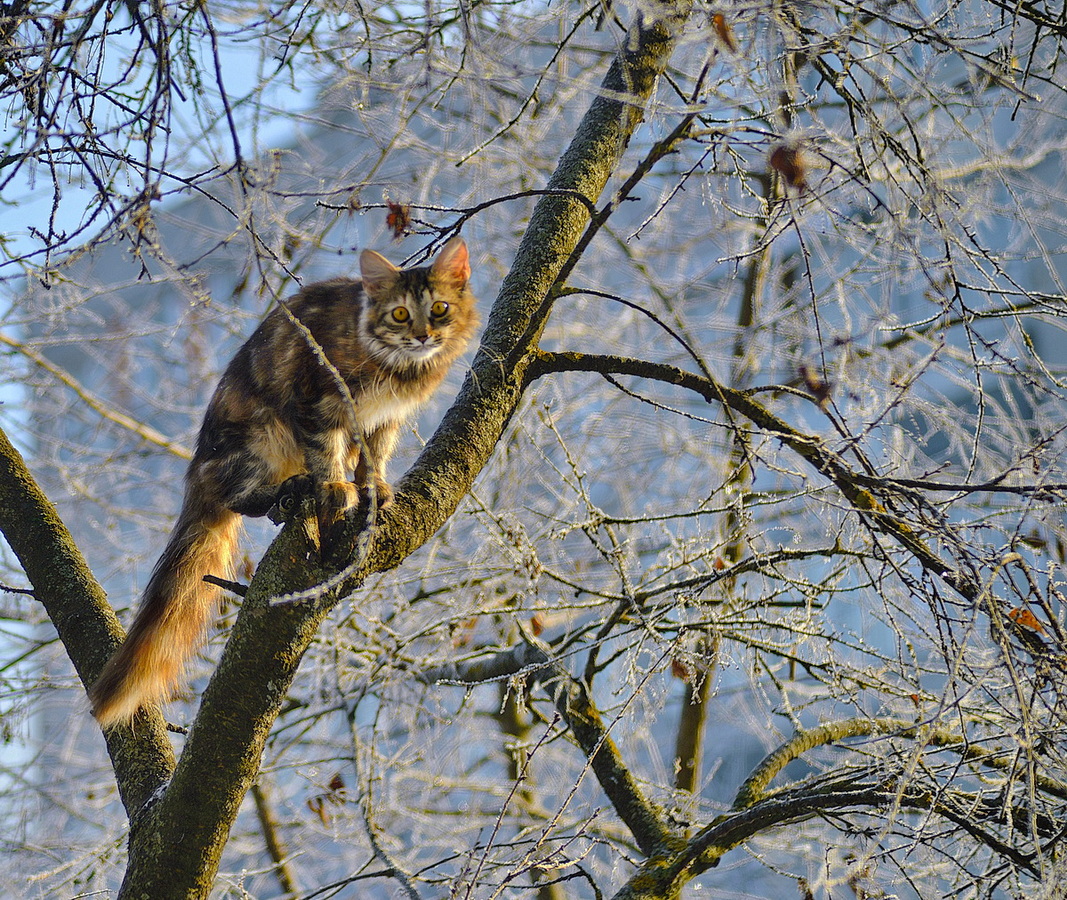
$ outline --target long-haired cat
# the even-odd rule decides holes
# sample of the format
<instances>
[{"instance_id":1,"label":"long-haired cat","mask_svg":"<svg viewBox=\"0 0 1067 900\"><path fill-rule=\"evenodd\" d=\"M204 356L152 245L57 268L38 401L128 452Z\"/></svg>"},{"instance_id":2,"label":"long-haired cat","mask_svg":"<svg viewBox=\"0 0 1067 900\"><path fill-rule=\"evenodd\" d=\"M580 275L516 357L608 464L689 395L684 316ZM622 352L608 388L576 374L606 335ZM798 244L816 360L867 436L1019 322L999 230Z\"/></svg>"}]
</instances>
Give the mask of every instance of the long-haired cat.
<instances>
[{"instance_id":1,"label":"long-haired cat","mask_svg":"<svg viewBox=\"0 0 1067 900\"><path fill-rule=\"evenodd\" d=\"M228 579L242 515L263 516L273 507L281 485L293 476L306 475L314 483L321 507L332 504L337 515L359 500L361 486L373 487L380 507L393 497L383 469L394 448L401 423L439 386L451 364L465 349L477 325L475 301L467 286L470 275L468 249L458 236L447 243L430 266L400 270L372 250L360 255L361 280L341 278L308 286L266 317L228 365L208 406L188 472L182 509L167 545L152 574L127 637L89 692L94 714L104 728L131 719L142 705L165 700L172 692L218 605L219 589L203 581L204 574Z\"/></svg>"}]
</instances>

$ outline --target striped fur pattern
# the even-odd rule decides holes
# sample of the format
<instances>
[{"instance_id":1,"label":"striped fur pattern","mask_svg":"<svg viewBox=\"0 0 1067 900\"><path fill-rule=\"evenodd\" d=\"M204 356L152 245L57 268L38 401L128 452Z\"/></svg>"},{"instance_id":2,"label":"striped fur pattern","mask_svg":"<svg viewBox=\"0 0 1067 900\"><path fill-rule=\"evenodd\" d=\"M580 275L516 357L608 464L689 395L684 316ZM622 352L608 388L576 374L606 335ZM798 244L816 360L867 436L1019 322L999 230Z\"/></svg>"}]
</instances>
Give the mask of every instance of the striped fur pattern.
<instances>
[{"instance_id":1,"label":"striped fur pattern","mask_svg":"<svg viewBox=\"0 0 1067 900\"><path fill-rule=\"evenodd\" d=\"M373 485L380 506L393 497L383 469L395 446L400 425L437 388L478 327L475 301L469 290L469 255L464 241L457 237L448 242L430 266L400 270L372 250L360 256L361 280L337 279L306 287L280 307L270 313L229 363L209 404L186 477L184 503L168 543L151 576L129 634L89 692L94 714L104 728L130 721L142 706L167 699L179 684L186 659L193 653L217 608L220 590L202 580L207 573L228 579L242 515L263 516L271 509L285 480L298 475L309 476L317 489L320 522L334 520L360 499L360 488Z\"/></svg>"}]
</instances>

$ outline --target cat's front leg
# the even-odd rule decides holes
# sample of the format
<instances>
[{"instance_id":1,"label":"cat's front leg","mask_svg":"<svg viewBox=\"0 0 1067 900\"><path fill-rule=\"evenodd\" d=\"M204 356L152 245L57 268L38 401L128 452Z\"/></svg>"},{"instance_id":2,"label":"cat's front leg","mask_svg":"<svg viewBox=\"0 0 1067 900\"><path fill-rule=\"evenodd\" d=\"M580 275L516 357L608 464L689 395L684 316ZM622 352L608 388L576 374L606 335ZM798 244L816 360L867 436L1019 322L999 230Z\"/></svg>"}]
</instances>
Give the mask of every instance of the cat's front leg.
<instances>
[{"instance_id":1,"label":"cat's front leg","mask_svg":"<svg viewBox=\"0 0 1067 900\"><path fill-rule=\"evenodd\" d=\"M373 487L378 508L384 508L393 502L393 489L385 477L385 465L392 454L397 441L399 426L398 422L387 422L365 435L359 449L359 462L355 469L355 484L359 487L361 496L369 503L371 486Z\"/></svg>"},{"instance_id":2,"label":"cat's front leg","mask_svg":"<svg viewBox=\"0 0 1067 900\"><path fill-rule=\"evenodd\" d=\"M305 436L305 461L314 484L320 535L324 536L333 526L344 518L348 512L359 505L359 492L357 487L348 480L347 475L350 452L346 433L339 428Z\"/></svg>"}]
</instances>

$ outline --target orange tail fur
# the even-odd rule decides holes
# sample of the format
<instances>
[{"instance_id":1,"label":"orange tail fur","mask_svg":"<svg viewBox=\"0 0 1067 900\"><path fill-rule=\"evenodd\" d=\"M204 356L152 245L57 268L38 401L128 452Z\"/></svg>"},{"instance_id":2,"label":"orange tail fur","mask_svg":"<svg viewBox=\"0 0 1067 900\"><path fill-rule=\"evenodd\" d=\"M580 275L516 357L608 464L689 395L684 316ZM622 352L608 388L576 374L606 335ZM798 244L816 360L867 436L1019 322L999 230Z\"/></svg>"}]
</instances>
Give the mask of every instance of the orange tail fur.
<instances>
[{"instance_id":1,"label":"orange tail fur","mask_svg":"<svg viewBox=\"0 0 1067 900\"><path fill-rule=\"evenodd\" d=\"M177 686L188 658L192 655L218 605L220 589L201 580L206 573L229 578L240 522L240 515L224 508L202 509L193 501L186 503L143 594L141 605L126 638L89 692L94 714L104 728L132 719L141 706L167 699Z\"/></svg>"}]
</instances>

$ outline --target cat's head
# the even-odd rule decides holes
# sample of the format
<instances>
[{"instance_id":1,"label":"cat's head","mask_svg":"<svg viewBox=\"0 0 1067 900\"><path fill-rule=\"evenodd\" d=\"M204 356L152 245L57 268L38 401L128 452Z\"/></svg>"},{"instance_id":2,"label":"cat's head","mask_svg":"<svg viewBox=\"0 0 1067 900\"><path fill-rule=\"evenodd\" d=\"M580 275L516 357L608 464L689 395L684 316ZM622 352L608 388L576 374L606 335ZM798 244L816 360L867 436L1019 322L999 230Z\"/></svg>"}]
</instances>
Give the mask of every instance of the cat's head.
<instances>
[{"instance_id":1,"label":"cat's head","mask_svg":"<svg viewBox=\"0 0 1067 900\"><path fill-rule=\"evenodd\" d=\"M470 267L468 250L462 238L454 236L442 249L431 265L403 270L397 268L377 252L365 249L360 256L361 278L367 302L362 312L361 330L367 351L381 364L397 370L416 369L432 362L449 362L462 352L477 326L475 300L469 290Z\"/></svg>"}]
</instances>

